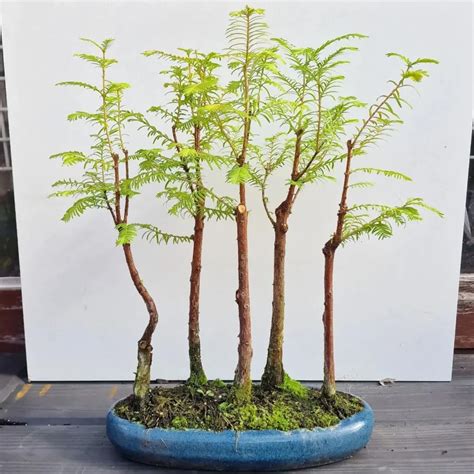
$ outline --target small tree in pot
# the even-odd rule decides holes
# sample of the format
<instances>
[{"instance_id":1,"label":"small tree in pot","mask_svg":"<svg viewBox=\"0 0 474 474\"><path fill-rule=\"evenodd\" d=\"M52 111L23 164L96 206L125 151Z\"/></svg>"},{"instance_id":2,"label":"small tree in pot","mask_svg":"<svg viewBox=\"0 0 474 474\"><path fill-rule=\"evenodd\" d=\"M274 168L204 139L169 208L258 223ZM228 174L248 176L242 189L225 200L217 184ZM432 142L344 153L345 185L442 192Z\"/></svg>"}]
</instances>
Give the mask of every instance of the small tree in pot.
<instances>
[{"instance_id":1,"label":"small tree in pot","mask_svg":"<svg viewBox=\"0 0 474 474\"><path fill-rule=\"evenodd\" d=\"M359 34L348 34L330 40L317 48L299 48L282 39L275 40L286 55L290 71L279 68L274 71L274 81L278 86L280 96L270 101L269 107L272 111L272 119L278 122L284 130L287 126L289 131L281 132L267 139L267 147L255 156L251 179L259 189L265 212L274 230L274 253L272 319L265 369L262 378L262 383L268 390L284 384L286 375L283 366L283 344L285 301L285 274L286 244L290 217L298 197L304 186L325 179L333 179L330 173L337 162L341 160L341 149L340 140L346 129L354 120L347 117L348 110L361 104L353 97L337 97L336 92L344 78L338 71L338 67L349 62L344 57L347 53L359 49L346 43L350 40L365 38ZM273 213L270 209L267 194L268 182L274 172L285 165L289 165L285 197Z\"/></svg>"},{"instance_id":2,"label":"small tree in pot","mask_svg":"<svg viewBox=\"0 0 474 474\"><path fill-rule=\"evenodd\" d=\"M420 210L428 210L442 217L441 212L425 203L421 198L411 198L401 205L393 207L377 204L361 204L348 206L348 198L351 187L362 186L371 186L371 182L362 182L350 183L353 174L374 174L396 179L410 181L409 177L396 171L367 167L353 168L353 160L366 153L368 147L389 134L395 125L403 123L395 109L409 104L402 96L402 92L414 82L419 82L428 76L428 72L420 67L426 64L437 64L436 60L429 58L420 58L413 61L399 54L388 53L389 57L401 58L404 66L398 81L390 80L391 88L389 92L379 97L375 103L368 107L368 116L356 130L353 137L346 142L346 152L343 157L344 165L344 174L335 231L323 248L325 261L324 272L324 378L322 392L327 399L334 398L336 393L334 355L333 318L334 309L333 300L333 279L335 255L338 248L348 242L357 240L364 236L374 236L379 239L384 239L392 236L394 226L405 225L408 221L422 221Z\"/></svg>"},{"instance_id":3,"label":"small tree in pot","mask_svg":"<svg viewBox=\"0 0 474 474\"><path fill-rule=\"evenodd\" d=\"M192 49L182 49L178 55L156 50L146 51L144 56L156 56L170 63L170 67L159 72L165 75L168 81L165 85L172 97L171 102L165 106L158 105L151 107L148 111L158 115L164 122L169 124L169 134L152 124L144 115L137 115L136 119L152 141L163 146L165 150L157 150L159 157L151 155L148 160L141 162L141 172L136 180L143 184L163 180L163 167L167 170L166 182L163 190L158 193L158 198L165 198L171 205L169 211L171 215L190 215L194 222L193 243L190 282L188 332L188 341L190 370L189 383L197 385L206 384L207 378L202 363L199 325L201 274L205 224L206 220L212 218L220 220L233 217L235 204L231 198L218 195L211 187L206 186L203 175L206 170L219 169L230 162L226 155L214 155L220 135L212 121L214 105L219 98L220 89L215 71L219 66L221 58L217 53L206 54Z\"/></svg>"},{"instance_id":4,"label":"small tree in pot","mask_svg":"<svg viewBox=\"0 0 474 474\"><path fill-rule=\"evenodd\" d=\"M267 107L267 98L272 81L270 76L275 67L276 56L275 50L267 46L267 26L263 18L264 10L247 7L242 10L231 13L230 23L227 30L228 46L228 66L235 79L229 83L224 92L224 96L215 116L215 122L224 142L228 147L234 163L228 174L228 181L239 186L239 202L235 209L237 234L238 270L238 288L236 292L236 302L238 306L240 329L239 334L238 361L234 379L234 397L240 403L248 403L251 399L251 364L253 353L252 345L249 270L248 217L246 182L251 178L248 161L250 156L259 146L255 139L254 128L271 113Z\"/></svg>"},{"instance_id":5,"label":"small tree in pot","mask_svg":"<svg viewBox=\"0 0 474 474\"><path fill-rule=\"evenodd\" d=\"M149 311L149 323L138 345L138 365L133 395L117 403L108 416L108 437L127 457L144 462L175 467L262 471L312 466L343 459L365 446L371 434L374 419L369 405L354 396L336 392L334 371L332 282L335 252L341 244L368 234L383 238L391 236L391 223L403 224L410 220L420 220L420 208L438 212L416 197L397 207L374 205L347 206L350 186L364 186L368 183L350 183L353 173L373 173L401 179L410 179L401 173L373 168L353 168L352 162L399 121L393 106L405 103L400 93L408 81L419 81L428 74L417 65L436 62L428 58L411 61L399 55L406 67L390 92L368 108L368 118L360 123L351 113L365 105L353 97L336 97L335 90L344 78L335 70L346 61L342 56L356 48L347 43L364 37L358 34L339 36L317 48L298 48L282 38L269 43L262 10L247 7L232 14L228 31L229 48L225 54L183 50L176 54L150 50L144 54L170 61L165 87L173 94L169 104L151 107L167 125L154 125L145 115L123 110L122 99L126 84L108 81L107 70L116 61L105 56L111 41L90 42L101 51L99 56L79 55L100 68L101 86L76 82L62 83L93 90L101 100L95 113L77 112L70 119L85 119L96 126L91 156L75 151L58 154L66 165L80 164L85 169L81 180L62 180L55 183L58 196L81 196L64 215L66 221L90 208L107 208L118 232L117 244L122 245L130 274ZM300 191L306 184L330 178L341 162L345 168L336 229L324 247L325 265L325 378L321 392L289 382L283 367L283 339L286 237L289 219ZM133 261L131 242L139 232L157 241L193 241L190 283L188 332L190 372L188 383L172 387L150 387L151 339L158 317L154 302L142 282ZM201 358L199 331L200 284L205 221L210 218L235 218L237 230L238 310L240 325L237 368L232 384L207 380ZM248 183L258 186L266 214L274 229L274 283L272 324L265 371L261 385L251 383L252 338L251 331L248 224ZM160 183L159 197L169 201L171 215L191 215L195 226L192 238L167 234L151 224L129 223L130 200L145 184ZM138 122L156 147L129 154L123 139L125 122ZM267 183L272 174L286 163L290 169L283 199L272 213L267 197ZM238 185L238 200L219 195L207 184L209 170L227 167L227 183ZM217 72L220 61L226 61L233 78L225 85L220 84ZM131 160L139 162L138 172L132 172ZM282 65L282 54L286 55L289 67Z\"/></svg>"},{"instance_id":6,"label":"small tree in pot","mask_svg":"<svg viewBox=\"0 0 474 474\"><path fill-rule=\"evenodd\" d=\"M109 212L118 234L116 244L122 247L125 259L133 284L146 305L149 317L149 321L138 343L138 359L133 392L136 400L142 407L150 386L150 372L152 360L152 337L158 322L158 311L154 300L142 280L134 260L131 242L139 230L144 232L145 237L161 242L181 242L190 241L188 237L169 234L162 231L153 225L129 223L129 214L131 198L137 194L137 177L131 175L130 162L134 160L147 160L151 157L156 158L156 150L139 150L134 154L129 153L124 140L126 123L135 118L136 114L123 108L123 95L129 84L121 82L114 82L109 79L108 70L117 60L106 56L113 40L107 39L100 43L87 39L83 40L98 50L97 55L82 53L75 55L99 69L99 85L76 81L61 82L59 85L84 88L94 93L98 100L98 108L95 112L77 111L68 116L69 121L84 120L93 126L91 153L87 154L80 151L67 151L52 155L52 158L61 158L64 166L80 165L83 169L81 179L63 179L54 183L52 187L59 189L51 195L59 197L79 197L65 213L62 220L66 222L81 215L89 209L104 209ZM160 167L161 181L167 177L166 172ZM137 175L140 183L142 177Z\"/></svg>"}]
</instances>

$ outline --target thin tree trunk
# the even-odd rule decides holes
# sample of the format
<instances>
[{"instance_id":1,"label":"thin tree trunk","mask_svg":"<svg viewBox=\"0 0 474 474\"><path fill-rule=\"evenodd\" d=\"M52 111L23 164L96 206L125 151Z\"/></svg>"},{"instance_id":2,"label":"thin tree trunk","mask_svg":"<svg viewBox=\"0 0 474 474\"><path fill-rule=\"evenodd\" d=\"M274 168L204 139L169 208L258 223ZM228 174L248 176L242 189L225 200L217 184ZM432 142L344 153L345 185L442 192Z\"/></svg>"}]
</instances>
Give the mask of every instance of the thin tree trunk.
<instances>
[{"instance_id":1,"label":"thin tree trunk","mask_svg":"<svg viewBox=\"0 0 474 474\"><path fill-rule=\"evenodd\" d=\"M294 184L290 184L285 200L275 209L275 215L276 219L272 222L275 234L274 241L274 263L273 286L272 316L271 329L267 353L267 359L266 364L262 378L262 384L264 388L271 389L283 383L285 374L283 363L283 343L285 308L285 280L286 238L288 230L288 221L292 211L297 192ZM301 143L304 131L300 130L296 134L296 138L294 156L291 177L292 181L297 181L302 175L299 169L301 154Z\"/></svg>"},{"instance_id":2,"label":"thin tree trunk","mask_svg":"<svg viewBox=\"0 0 474 474\"><path fill-rule=\"evenodd\" d=\"M154 301L145 286L144 286L134 262L130 244L124 244L123 249L126 261L130 274L132 280L138 292L141 296L146 305L149 315L149 321L142 336L138 342L138 355L137 370L133 390L136 399L142 404L150 386L150 375L152 359L152 354L153 348L151 342L152 336L158 322L158 312Z\"/></svg>"},{"instance_id":3,"label":"thin tree trunk","mask_svg":"<svg viewBox=\"0 0 474 474\"><path fill-rule=\"evenodd\" d=\"M238 288L236 292L236 301L238 305L239 319L239 333L238 360L234 380L234 398L239 403L245 403L250 401L252 392L251 365L253 353L252 344L250 298L249 277L248 232L248 211L246 201L246 183L239 183L239 203L236 209L237 243L238 251ZM239 167L246 165L247 151L250 139L251 119L250 87L249 72L251 42L250 31L250 10L247 8L246 25L245 58L242 71L243 77L243 101L245 116L243 126L243 136L241 152L236 161Z\"/></svg>"},{"instance_id":4,"label":"thin tree trunk","mask_svg":"<svg viewBox=\"0 0 474 474\"><path fill-rule=\"evenodd\" d=\"M239 330L238 362L234 377L235 393L236 399L240 402L244 402L250 399L252 386L251 377L251 362L253 353L252 344L250 303L249 276L248 251L248 213L245 202L245 185L240 184L240 203L237 207L236 211L238 254L238 289L236 293L236 301L238 305L240 332Z\"/></svg>"},{"instance_id":5,"label":"thin tree trunk","mask_svg":"<svg viewBox=\"0 0 474 474\"><path fill-rule=\"evenodd\" d=\"M347 144L347 154L343 185L342 190L337 219L336 230L332 237L326 243L323 249L325 260L324 285L324 294L325 298L324 305L323 323L324 327L324 380L322 388L322 392L325 397L329 399L333 398L336 392L335 375L334 348L333 325L333 279L335 254L337 249L343 240L343 233L345 217L347 213L347 198L351 169L352 154L354 146L354 142L348 139Z\"/></svg>"},{"instance_id":6,"label":"thin tree trunk","mask_svg":"<svg viewBox=\"0 0 474 474\"><path fill-rule=\"evenodd\" d=\"M203 243L204 221L203 215L199 214L195 218L193 241L193 251L191 267L190 286L189 309L188 337L189 347L190 373L189 382L194 384L203 385L207 380L202 364L199 322L200 304L200 285L202 262L202 249Z\"/></svg>"},{"instance_id":7,"label":"thin tree trunk","mask_svg":"<svg viewBox=\"0 0 474 474\"><path fill-rule=\"evenodd\" d=\"M288 227L287 223L289 216L288 212L284 206L280 206L276 212L276 220L274 228L274 256L273 289L272 316L271 329L267 353L267 359L266 364L262 378L262 387L270 389L282 384L284 380L283 355L283 340L284 326L285 304L285 270L286 248L286 238Z\"/></svg>"},{"instance_id":8,"label":"thin tree trunk","mask_svg":"<svg viewBox=\"0 0 474 474\"><path fill-rule=\"evenodd\" d=\"M323 395L327 398L333 398L336 392L335 375L334 350L333 325L333 276L335 251L332 247L332 240L328 241L323 250L325 259L324 276L324 312L323 316L324 332L324 380L322 388Z\"/></svg>"}]
</instances>

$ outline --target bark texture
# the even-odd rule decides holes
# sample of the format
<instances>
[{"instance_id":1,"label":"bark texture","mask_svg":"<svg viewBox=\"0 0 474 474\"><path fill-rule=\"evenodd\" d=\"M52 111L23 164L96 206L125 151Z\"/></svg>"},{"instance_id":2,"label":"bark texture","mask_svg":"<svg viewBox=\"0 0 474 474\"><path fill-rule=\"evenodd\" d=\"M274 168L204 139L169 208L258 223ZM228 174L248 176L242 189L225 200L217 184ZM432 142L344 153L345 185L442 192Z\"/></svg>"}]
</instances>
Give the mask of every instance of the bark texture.
<instances>
[{"instance_id":1,"label":"bark texture","mask_svg":"<svg viewBox=\"0 0 474 474\"><path fill-rule=\"evenodd\" d=\"M334 260L335 252L331 244L326 244L323 250L325 259L324 276L324 312L323 316L324 334L324 380L322 389L323 395L327 398L333 398L336 392L335 375L334 350L333 321L333 278Z\"/></svg>"},{"instance_id":2,"label":"bark texture","mask_svg":"<svg viewBox=\"0 0 474 474\"><path fill-rule=\"evenodd\" d=\"M149 389L150 381L150 374L152 359L152 354L153 348L151 342L152 336L158 322L158 314L155 302L144 285L140 277L134 262L130 244L124 244L123 247L125 258L131 278L136 288L146 305L149 316L149 320L142 336L138 342L138 355L137 370L133 390L135 397L142 403Z\"/></svg>"},{"instance_id":3,"label":"bark texture","mask_svg":"<svg viewBox=\"0 0 474 474\"><path fill-rule=\"evenodd\" d=\"M236 301L238 305L240 331L239 332L238 361L234 381L236 398L240 401L245 401L250 398L251 390L251 362L253 353L252 344L250 303L249 275L248 254L248 212L245 203L245 190L241 196L241 202L237 207L236 211L237 231L238 253L238 289L236 293Z\"/></svg>"},{"instance_id":4,"label":"bark texture","mask_svg":"<svg viewBox=\"0 0 474 474\"><path fill-rule=\"evenodd\" d=\"M283 383L285 374L283 364L283 342L285 307L285 271L286 249L286 237L288 229L288 223L289 213L285 206L280 206L276 212L276 219L274 229L274 257L273 280L273 290L272 313L271 329L267 353L267 359L262 379L262 385L266 388L270 389Z\"/></svg>"},{"instance_id":5,"label":"bark texture","mask_svg":"<svg viewBox=\"0 0 474 474\"><path fill-rule=\"evenodd\" d=\"M202 262L203 232L204 234L204 218L198 214L195 218L193 241L193 250L191 267L190 286L189 309L188 336L189 357L190 365L190 373L189 382L194 384L203 385L207 380L202 364L199 321L200 311L200 286Z\"/></svg>"},{"instance_id":6,"label":"bark texture","mask_svg":"<svg viewBox=\"0 0 474 474\"><path fill-rule=\"evenodd\" d=\"M347 196L349 185L351 167L352 153L354 142L350 140L347 143L347 156L342 190L337 219L336 230L332 237L326 243L323 249L325 260L324 283L324 296L325 294L323 321L324 329L324 379L322 389L323 395L327 398L333 398L336 392L334 350L333 319L334 312L333 303L333 286L334 264L335 254L343 239L343 230L345 217L347 213Z\"/></svg>"},{"instance_id":7,"label":"bark texture","mask_svg":"<svg viewBox=\"0 0 474 474\"><path fill-rule=\"evenodd\" d=\"M267 352L267 358L265 368L262 377L262 384L264 388L271 389L283 383L285 374L283 363L283 344L285 309L285 279L286 247L288 227L288 221L292 211L297 192L295 184L291 184L288 189L287 195L285 199L275 210L275 218L272 222L274 229L274 259L273 282L272 316L270 337ZM302 172L299 169L301 153L301 143L303 132L299 131L296 135L296 139L291 178L293 182L296 182L306 170Z\"/></svg>"},{"instance_id":8,"label":"bark texture","mask_svg":"<svg viewBox=\"0 0 474 474\"><path fill-rule=\"evenodd\" d=\"M234 398L239 403L250 401L252 388L251 373L251 364L253 353L252 344L249 275L248 232L248 212L246 200L246 186L243 181L239 186L239 203L236 209L236 215L238 258L238 288L236 292L236 301L238 305L239 319L239 329L238 362L235 372L234 383ZM250 139L250 133L252 118L249 67L251 63L251 37L250 33L251 11L247 7L246 12L246 25L245 58L242 69L243 83L243 101L244 113L242 144L241 154L236 159L237 165L241 167L246 164L247 152Z\"/></svg>"}]
</instances>

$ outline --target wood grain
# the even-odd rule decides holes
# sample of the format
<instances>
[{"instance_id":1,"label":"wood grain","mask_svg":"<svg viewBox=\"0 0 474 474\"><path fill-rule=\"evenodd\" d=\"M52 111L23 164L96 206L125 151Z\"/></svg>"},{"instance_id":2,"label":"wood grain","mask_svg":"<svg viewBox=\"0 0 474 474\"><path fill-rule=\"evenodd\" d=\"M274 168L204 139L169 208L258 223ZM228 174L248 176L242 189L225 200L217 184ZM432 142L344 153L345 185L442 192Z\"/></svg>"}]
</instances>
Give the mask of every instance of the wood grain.
<instances>
[{"instance_id":1,"label":"wood grain","mask_svg":"<svg viewBox=\"0 0 474 474\"><path fill-rule=\"evenodd\" d=\"M350 460L321 468L305 470L310 473L374 473L379 472L402 473L472 473L474 463L474 352L454 355L453 382L421 383L397 383L384 387L374 383L338 383L339 390L350 391L365 398L374 408L376 419L374 435L368 446ZM26 422L28 426L0 426L0 472L7 474L42 473L54 474L58 473L147 472L177 474L176 470L158 469L132 463L118 455L106 438L104 422L105 413L114 401L130 393L131 383L53 383L45 394L43 383L34 383L24 397L17 399L15 394L23 388L18 387L1 406L0 418Z\"/></svg>"},{"instance_id":2,"label":"wood grain","mask_svg":"<svg viewBox=\"0 0 474 474\"><path fill-rule=\"evenodd\" d=\"M456 325L455 348L460 349L474 349L474 274L461 274L460 279L458 304Z\"/></svg>"}]
</instances>

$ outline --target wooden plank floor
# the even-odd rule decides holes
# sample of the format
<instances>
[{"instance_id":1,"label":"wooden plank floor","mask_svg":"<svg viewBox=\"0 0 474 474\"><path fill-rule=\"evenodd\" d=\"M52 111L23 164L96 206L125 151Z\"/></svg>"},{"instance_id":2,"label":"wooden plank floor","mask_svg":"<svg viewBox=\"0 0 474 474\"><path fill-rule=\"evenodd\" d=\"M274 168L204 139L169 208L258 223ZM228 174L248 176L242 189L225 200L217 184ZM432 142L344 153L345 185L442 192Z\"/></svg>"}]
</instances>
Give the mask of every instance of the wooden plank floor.
<instances>
[{"instance_id":1,"label":"wooden plank floor","mask_svg":"<svg viewBox=\"0 0 474 474\"><path fill-rule=\"evenodd\" d=\"M455 355L452 383L398 383L383 387L375 383L340 383L339 388L363 396L375 409L376 425L373 437L369 445L352 459L344 462L305 472L330 473L373 473L378 472L401 473L474 473L474 353ZM20 384L0 406L0 418L27 425L0 425L0 472L5 474L52 473L97 473L112 472L133 473L138 472L175 473L179 471L154 468L131 463L117 454L106 438L104 424L104 416L109 406L116 400L129 393L130 384L92 383L56 383L52 384Z\"/></svg>"}]
</instances>

